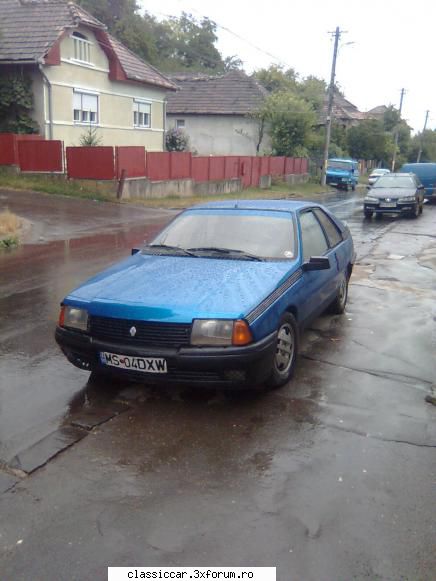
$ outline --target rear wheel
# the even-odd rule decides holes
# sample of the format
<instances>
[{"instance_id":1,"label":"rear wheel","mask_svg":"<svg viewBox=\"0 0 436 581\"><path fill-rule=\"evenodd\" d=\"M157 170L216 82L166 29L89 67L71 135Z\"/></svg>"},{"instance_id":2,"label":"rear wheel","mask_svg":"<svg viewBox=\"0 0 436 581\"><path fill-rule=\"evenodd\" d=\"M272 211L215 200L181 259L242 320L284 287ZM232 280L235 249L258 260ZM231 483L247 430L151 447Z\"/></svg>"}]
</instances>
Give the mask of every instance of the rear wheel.
<instances>
[{"instance_id":1,"label":"rear wheel","mask_svg":"<svg viewBox=\"0 0 436 581\"><path fill-rule=\"evenodd\" d=\"M299 340L298 333L298 327L295 318L290 313L286 313L282 316L277 333L277 337L276 350L271 368L270 375L265 383L266 387L271 388L276 388L281 386L288 382L292 376L295 366L298 350L298 344Z\"/></svg>"},{"instance_id":2,"label":"rear wheel","mask_svg":"<svg viewBox=\"0 0 436 581\"><path fill-rule=\"evenodd\" d=\"M329 307L329 312L336 314L341 314L344 312L348 297L348 277L344 276L342 280L338 289L337 294L334 300Z\"/></svg>"}]
</instances>

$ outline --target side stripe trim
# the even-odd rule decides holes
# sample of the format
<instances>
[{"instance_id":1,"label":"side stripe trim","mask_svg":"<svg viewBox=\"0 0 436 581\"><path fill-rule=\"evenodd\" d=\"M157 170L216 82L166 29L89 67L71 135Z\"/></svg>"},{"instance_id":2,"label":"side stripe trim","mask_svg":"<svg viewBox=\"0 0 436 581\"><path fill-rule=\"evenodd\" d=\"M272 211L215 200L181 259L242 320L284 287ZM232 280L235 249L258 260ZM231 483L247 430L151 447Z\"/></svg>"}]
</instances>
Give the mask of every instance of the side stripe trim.
<instances>
[{"instance_id":1,"label":"side stripe trim","mask_svg":"<svg viewBox=\"0 0 436 581\"><path fill-rule=\"evenodd\" d=\"M299 269L267 297L254 309L244 319L250 324L256 319L278 299L282 295L293 285L302 277L302 271L303 270Z\"/></svg>"}]
</instances>

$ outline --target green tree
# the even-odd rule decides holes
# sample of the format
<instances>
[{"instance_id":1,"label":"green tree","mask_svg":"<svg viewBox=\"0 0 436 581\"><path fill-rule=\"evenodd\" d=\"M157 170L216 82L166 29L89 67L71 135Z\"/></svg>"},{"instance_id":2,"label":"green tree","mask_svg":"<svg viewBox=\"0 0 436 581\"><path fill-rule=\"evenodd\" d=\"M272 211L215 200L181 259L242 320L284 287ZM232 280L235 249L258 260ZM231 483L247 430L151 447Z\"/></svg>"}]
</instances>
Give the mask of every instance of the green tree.
<instances>
[{"instance_id":1,"label":"green tree","mask_svg":"<svg viewBox=\"0 0 436 581\"><path fill-rule=\"evenodd\" d=\"M32 82L30 77L26 74L20 71L5 73L0 76L0 131L18 133L37 133L39 128L31 116L33 108L33 101Z\"/></svg>"},{"instance_id":2,"label":"green tree","mask_svg":"<svg viewBox=\"0 0 436 581\"><path fill-rule=\"evenodd\" d=\"M398 109L397 109L391 104L386 110L383 115L383 119L382 120L385 131L392 132L395 128L401 121L401 117Z\"/></svg>"},{"instance_id":3,"label":"green tree","mask_svg":"<svg viewBox=\"0 0 436 581\"><path fill-rule=\"evenodd\" d=\"M325 81L314 76L308 76L298 84L298 91L301 97L310 103L317 112L321 111L325 101L327 86Z\"/></svg>"},{"instance_id":4,"label":"green tree","mask_svg":"<svg viewBox=\"0 0 436 581\"><path fill-rule=\"evenodd\" d=\"M268 96L263 105L257 112L258 121L268 125L270 135L272 144L273 154L277 155L294 156L303 156L307 154L307 149L310 142L311 131L316 121L316 115L312 107L305 101L293 93L283 91L274 93Z\"/></svg>"},{"instance_id":5,"label":"green tree","mask_svg":"<svg viewBox=\"0 0 436 581\"><path fill-rule=\"evenodd\" d=\"M419 149L422 148L421 159L422 162L436 162L436 130L427 130L414 136L411 140L407 158L409 162L416 162Z\"/></svg>"},{"instance_id":6,"label":"green tree","mask_svg":"<svg viewBox=\"0 0 436 581\"><path fill-rule=\"evenodd\" d=\"M295 92L297 91L297 75L294 69L291 68L286 70L280 65L272 65L267 69L261 69L255 72L253 76L265 87L265 89L271 93L288 91Z\"/></svg>"},{"instance_id":7,"label":"green tree","mask_svg":"<svg viewBox=\"0 0 436 581\"><path fill-rule=\"evenodd\" d=\"M393 144L392 137L384 129L383 122L373 119L360 121L359 125L350 128L347 133L347 139L348 149L352 157L359 159L375 160L379 162L386 162L392 158L393 150Z\"/></svg>"}]
</instances>

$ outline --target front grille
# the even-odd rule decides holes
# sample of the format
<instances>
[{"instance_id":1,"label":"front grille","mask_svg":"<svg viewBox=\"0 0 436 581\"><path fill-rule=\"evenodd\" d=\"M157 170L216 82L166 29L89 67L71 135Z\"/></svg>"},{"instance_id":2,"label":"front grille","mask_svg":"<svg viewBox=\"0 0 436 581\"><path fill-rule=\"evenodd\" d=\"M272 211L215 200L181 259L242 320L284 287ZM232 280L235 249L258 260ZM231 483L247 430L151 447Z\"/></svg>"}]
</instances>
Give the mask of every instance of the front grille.
<instances>
[{"instance_id":1,"label":"front grille","mask_svg":"<svg viewBox=\"0 0 436 581\"><path fill-rule=\"evenodd\" d=\"M142 321L121 319L96 316L90 316L90 333L93 338L110 341L119 342L128 345L160 347L179 347L190 345L191 324L165 323L146 322ZM136 334L132 337L130 331L134 326L136 330Z\"/></svg>"}]
</instances>

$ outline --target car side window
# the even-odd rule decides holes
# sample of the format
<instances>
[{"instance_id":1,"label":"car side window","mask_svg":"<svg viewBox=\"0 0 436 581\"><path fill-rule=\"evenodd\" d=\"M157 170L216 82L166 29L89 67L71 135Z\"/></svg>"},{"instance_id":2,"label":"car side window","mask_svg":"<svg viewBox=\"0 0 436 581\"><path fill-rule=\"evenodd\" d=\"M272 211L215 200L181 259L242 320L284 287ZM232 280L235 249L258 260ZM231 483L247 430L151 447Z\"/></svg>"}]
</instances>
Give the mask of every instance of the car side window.
<instances>
[{"instance_id":1,"label":"car side window","mask_svg":"<svg viewBox=\"0 0 436 581\"><path fill-rule=\"evenodd\" d=\"M318 221L312 211L307 211L300 214L300 223L301 227L303 262L307 261L312 256L323 256L328 249L327 241L323 231Z\"/></svg>"},{"instance_id":2,"label":"car side window","mask_svg":"<svg viewBox=\"0 0 436 581\"><path fill-rule=\"evenodd\" d=\"M334 247L342 241L342 235L337 227L331 219L323 210L319 209L315 209L314 212L319 220L327 236L329 242L329 246L332 248Z\"/></svg>"}]
</instances>

